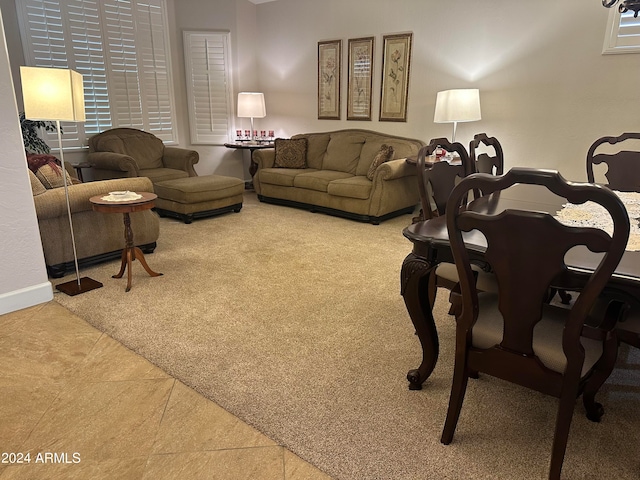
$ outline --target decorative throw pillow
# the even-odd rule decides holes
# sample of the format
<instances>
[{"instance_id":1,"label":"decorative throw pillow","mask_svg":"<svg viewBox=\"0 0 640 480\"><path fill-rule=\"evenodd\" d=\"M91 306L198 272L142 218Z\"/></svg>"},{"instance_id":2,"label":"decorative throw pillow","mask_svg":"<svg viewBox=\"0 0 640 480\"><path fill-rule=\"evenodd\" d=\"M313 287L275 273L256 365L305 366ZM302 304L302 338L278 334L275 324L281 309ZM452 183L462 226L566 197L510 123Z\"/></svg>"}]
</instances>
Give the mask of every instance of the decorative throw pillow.
<instances>
[{"instance_id":1,"label":"decorative throw pillow","mask_svg":"<svg viewBox=\"0 0 640 480\"><path fill-rule=\"evenodd\" d=\"M277 138L275 141L275 167L290 168L297 168L302 169L306 168L307 138L293 139L285 139Z\"/></svg>"},{"instance_id":2,"label":"decorative throw pillow","mask_svg":"<svg viewBox=\"0 0 640 480\"><path fill-rule=\"evenodd\" d=\"M31 170L28 170L29 174L29 177L33 196L37 196L47 191L45 187L37 177Z\"/></svg>"},{"instance_id":3,"label":"decorative throw pillow","mask_svg":"<svg viewBox=\"0 0 640 480\"><path fill-rule=\"evenodd\" d=\"M64 186L64 180L62 176L62 168L56 165L55 168L49 164L45 164L37 170L36 175L44 187L48 189L61 187ZM69 174L65 170L66 180L68 185L72 185L72 180Z\"/></svg>"},{"instance_id":4,"label":"decorative throw pillow","mask_svg":"<svg viewBox=\"0 0 640 480\"><path fill-rule=\"evenodd\" d=\"M384 143L374 158L370 167L367 174L367 178L372 181L375 173L375 172L379 165L392 159L394 154L394 148Z\"/></svg>"}]
</instances>

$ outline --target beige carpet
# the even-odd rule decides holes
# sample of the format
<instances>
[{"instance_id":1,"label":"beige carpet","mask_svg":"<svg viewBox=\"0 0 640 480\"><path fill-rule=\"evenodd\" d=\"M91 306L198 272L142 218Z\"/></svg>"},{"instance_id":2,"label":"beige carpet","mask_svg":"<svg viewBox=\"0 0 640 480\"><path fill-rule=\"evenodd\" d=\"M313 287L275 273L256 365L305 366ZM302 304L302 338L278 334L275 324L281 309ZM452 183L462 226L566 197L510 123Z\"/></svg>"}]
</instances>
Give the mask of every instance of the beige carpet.
<instances>
[{"instance_id":1,"label":"beige carpet","mask_svg":"<svg viewBox=\"0 0 640 480\"><path fill-rule=\"evenodd\" d=\"M75 297L56 294L56 300L91 323L336 478L348 480L371 479L546 479L557 400L487 377L471 381L453 444L444 447L439 440L448 402L453 356L453 319L447 315L447 292L441 292L435 309L441 345L440 361L422 391L408 391L405 374L420 363L421 351L399 291L400 267L412 246L400 233L411 220L409 214L376 226L258 202L253 194L247 194L242 212L185 224L163 218L157 252L146 257L152 269L165 273L163 277L151 278L135 263L132 291L124 293L126 279L110 279L120 266L115 261L81 272L106 284L103 288ZM563 472L566 479L640 479L640 354L625 349L621 365L599 396L607 411L600 425L586 420L581 403L577 404Z\"/></svg>"}]
</instances>

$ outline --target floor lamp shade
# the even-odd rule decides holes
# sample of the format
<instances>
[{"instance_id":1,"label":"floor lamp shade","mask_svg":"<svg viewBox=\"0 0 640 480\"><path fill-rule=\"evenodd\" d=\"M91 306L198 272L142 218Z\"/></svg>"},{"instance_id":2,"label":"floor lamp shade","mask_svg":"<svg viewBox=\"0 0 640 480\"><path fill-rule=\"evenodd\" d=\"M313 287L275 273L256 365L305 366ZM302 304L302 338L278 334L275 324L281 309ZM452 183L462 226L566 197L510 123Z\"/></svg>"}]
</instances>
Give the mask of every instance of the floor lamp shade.
<instances>
[{"instance_id":1,"label":"floor lamp shade","mask_svg":"<svg viewBox=\"0 0 640 480\"><path fill-rule=\"evenodd\" d=\"M454 123L454 128L452 141L455 141L455 135L456 127L458 122L466 122L477 121L481 119L480 98L478 89L456 89L437 92L437 94L434 118L434 123Z\"/></svg>"},{"instance_id":2,"label":"floor lamp shade","mask_svg":"<svg viewBox=\"0 0 640 480\"><path fill-rule=\"evenodd\" d=\"M58 121L68 121L81 122L85 121L84 92L82 75L72 70L52 68L28 67L20 66L23 95L25 118L33 120Z\"/></svg>"},{"instance_id":3,"label":"floor lamp shade","mask_svg":"<svg viewBox=\"0 0 640 480\"><path fill-rule=\"evenodd\" d=\"M20 66L25 116L28 120L54 121L56 126L62 172L66 172L62 142L60 122L64 121L81 122L85 121L84 91L82 75L74 71L66 69L33 67ZM76 274L76 280L63 283L56 286L58 290L69 295L75 295L102 287L101 283L87 277L80 278L77 255L67 181L67 175L62 174Z\"/></svg>"}]
</instances>

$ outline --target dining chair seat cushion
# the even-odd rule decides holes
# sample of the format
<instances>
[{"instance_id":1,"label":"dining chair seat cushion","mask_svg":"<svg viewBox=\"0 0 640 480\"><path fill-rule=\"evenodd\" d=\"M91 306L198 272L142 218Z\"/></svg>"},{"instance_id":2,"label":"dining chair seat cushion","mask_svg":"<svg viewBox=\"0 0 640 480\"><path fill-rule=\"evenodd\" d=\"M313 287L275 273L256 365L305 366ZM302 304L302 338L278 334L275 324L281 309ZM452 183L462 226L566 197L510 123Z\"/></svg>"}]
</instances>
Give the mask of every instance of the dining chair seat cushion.
<instances>
[{"instance_id":1,"label":"dining chair seat cushion","mask_svg":"<svg viewBox=\"0 0 640 480\"><path fill-rule=\"evenodd\" d=\"M568 309L551 305L544 305L542 319L535 325L533 340L533 351L543 364L548 368L559 373L563 373L567 363L562 347L562 339L566 318L570 311ZM488 349L500 343L503 335L503 320L498 308L498 295L490 293L480 294L478 298L480 303L480 313L472 331L472 343L475 348ZM602 354L602 341L581 337L581 343L585 350L585 359L580 376L586 375L596 363Z\"/></svg>"},{"instance_id":2,"label":"dining chair seat cushion","mask_svg":"<svg viewBox=\"0 0 640 480\"><path fill-rule=\"evenodd\" d=\"M479 291L497 293L498 291L498 285L494 274L482 270L481 267L472 264L471 269L477 273L476 287ZM459 279L457 269L454 263L442 262L436 267L435 274L439 277L453 283L458 283Z\"/></svg>"}]
</instances>

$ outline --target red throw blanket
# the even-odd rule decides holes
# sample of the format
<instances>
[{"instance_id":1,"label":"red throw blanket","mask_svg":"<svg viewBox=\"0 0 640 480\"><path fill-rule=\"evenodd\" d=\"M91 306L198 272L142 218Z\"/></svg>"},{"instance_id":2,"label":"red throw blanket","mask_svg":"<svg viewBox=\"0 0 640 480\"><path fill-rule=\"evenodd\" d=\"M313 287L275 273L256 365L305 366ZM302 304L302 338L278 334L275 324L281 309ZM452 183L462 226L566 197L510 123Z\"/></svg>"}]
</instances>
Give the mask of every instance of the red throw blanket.
<instances>
[{"instance_id":1,"label":"red throw blanket","mask_svg":"<svg viewBox=\"0 0 640 480\"><path fill-rule=\"evenodd\" d=\"M61 165L59 160L54 156L47 154L27 154L27 158L28 168L35 174L39 168L47 164L52 167L53 171L60 175L61 171Z\"/></svg>"}]
</instances>

